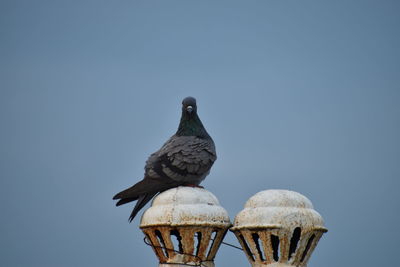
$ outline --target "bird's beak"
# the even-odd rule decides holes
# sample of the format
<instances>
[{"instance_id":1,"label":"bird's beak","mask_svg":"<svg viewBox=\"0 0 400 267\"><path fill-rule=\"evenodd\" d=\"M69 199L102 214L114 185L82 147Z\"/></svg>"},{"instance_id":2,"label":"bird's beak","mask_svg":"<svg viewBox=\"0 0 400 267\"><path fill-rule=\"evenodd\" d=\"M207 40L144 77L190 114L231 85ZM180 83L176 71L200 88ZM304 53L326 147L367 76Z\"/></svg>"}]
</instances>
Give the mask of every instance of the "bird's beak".
<instances>
[{"instance_id":1,"label":"bird's beak","mask_svg":"<svg viewBox=\"0 0 400 267\"><path fill-rule=\"evenodd\" d=\"M189 106L186 107L186 109L190 114L193 110L193 107L189 105Z\"/></svg>"}]
</instances>

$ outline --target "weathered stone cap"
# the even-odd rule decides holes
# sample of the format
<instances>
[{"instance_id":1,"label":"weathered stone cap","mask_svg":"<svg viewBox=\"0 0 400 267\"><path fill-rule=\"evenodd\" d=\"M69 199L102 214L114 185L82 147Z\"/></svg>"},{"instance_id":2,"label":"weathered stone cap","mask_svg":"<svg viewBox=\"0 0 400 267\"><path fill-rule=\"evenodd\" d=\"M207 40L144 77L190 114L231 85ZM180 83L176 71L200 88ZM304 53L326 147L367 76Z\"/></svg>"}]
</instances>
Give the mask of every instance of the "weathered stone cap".
<instances>
[{"instance_id":1,"label":"weathered stone cap","mask_svg":"<svg viewBox=\"0 0 400 267\"><path fill-rule=\"evenodd\" d=\"M155 197L150 208L145 211L141 219L140 227L161 226L204 226L227 227L231 225L231 223L227 212L224 208L220 206L218 199L210 192L205 189L182 186L167 190Z\"/></svg>"},{"instance_id":2,"label":"weathered stone cap","mask_svg":"<svg viewBox=\"0 0 400 267\"><path fill-rule=\"evenodd\" d=\"M297 227L310 228L318 230L326 231L323 220L320 214L313 209L313 206L310 200L301 194L293 191L285 190L266 190L258 193L253 196L247 201L243 210L236 215L234 222L234 224L231 230L246 228L293 228Z\"/></svg>"}]
</instances>

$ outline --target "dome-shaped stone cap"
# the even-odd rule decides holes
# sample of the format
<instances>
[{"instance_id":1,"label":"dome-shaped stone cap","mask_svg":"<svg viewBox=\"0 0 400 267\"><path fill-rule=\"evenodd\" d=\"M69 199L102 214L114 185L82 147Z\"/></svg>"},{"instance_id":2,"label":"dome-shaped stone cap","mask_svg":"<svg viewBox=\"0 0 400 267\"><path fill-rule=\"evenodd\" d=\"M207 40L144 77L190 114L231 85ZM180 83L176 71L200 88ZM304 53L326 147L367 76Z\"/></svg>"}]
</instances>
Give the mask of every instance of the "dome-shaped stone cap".
<instances>
[{"instance_id":1,"label":"dome-shaped stone cap","mask_svg":"<svg viewBox=\"0 0 400 267\"><path fill-rule=\"evenodd\" d=\"M326 231L323 220L320 214L313 209L313 206L310 200L301 194L293 191L285 190L266 190L258 193L253 196L247 201L243 210L236 215L232 230L244 228L292 228L299 227L317 229Z\"/></svg>"},{"instance_id":2,"label":"dome-shaped stone cap","mask_svg":"<svg viewBox=\"0 0 400 267\"><path fill-rule=\"evenodd\" d=\"M146 210L141 219L140 227L159 226L187 226L191 225L198 226L208 226L227 227L231 225L227 211L221 207L217 198L210 192L204 189L192 187L181 186L179 187L167 190L155 197L150 208Z\"/></svg>"}]
</instances>

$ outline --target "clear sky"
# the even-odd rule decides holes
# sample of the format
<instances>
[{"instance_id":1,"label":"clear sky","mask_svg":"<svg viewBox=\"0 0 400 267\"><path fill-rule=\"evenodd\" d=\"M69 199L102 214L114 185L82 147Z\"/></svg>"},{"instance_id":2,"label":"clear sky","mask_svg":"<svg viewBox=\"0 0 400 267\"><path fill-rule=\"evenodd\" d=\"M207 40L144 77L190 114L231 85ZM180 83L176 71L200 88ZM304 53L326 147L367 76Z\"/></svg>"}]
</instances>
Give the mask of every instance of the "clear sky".
<instances>
[{"instance_id":1,"label":"clear sky","mask_svg":"<svg viewBox=\"0 0 400 267\"><path fill-rule=\"evenodd\" d=\"M305 194L324 218L329 231L321 240L308 266L395 266L398 262L400 183L400 2L387 0L333 1L276 1L272 0L246 1L165 0L161 1L38 1L0 0L0 265L9 267L158 266L152 250L143 243L143 234L138 228L139 218L129 225L128 218L132 205L116 208L111 198L116 193L142 179L145 160L177 130L182 98L190 95L197 98L200 117L216 143L218 159L203 185L216 195L233 219L250 196L264 189L289 189ZM249 265L243 252L223 246L217 255L216 264L220 267ZM229 232L225 241L238 244L233 235Z\"/></svg>"}]
</instances>

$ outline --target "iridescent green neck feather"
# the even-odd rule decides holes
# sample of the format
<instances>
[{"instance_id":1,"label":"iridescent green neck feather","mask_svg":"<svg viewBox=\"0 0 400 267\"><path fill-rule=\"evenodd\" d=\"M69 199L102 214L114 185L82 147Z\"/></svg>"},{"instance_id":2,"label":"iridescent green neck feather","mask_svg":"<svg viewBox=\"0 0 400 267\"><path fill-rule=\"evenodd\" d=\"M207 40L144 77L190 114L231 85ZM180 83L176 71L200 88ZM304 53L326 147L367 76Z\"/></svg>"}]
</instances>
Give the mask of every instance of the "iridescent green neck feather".
<instances>
[{"instance_id":1,"label":"iridescent green neck feather","mask_svg":"<svg viewBox=\"0 0 400 267\"><path fill-rule=\"evenodd\" d=\"M210 138L201 121L196 112L191 113L193 114L189 114L183 110L182 115L178 129L176 133L176 135L181 136L196 136L202 138Z\"/></svg>"}]
</instances>

